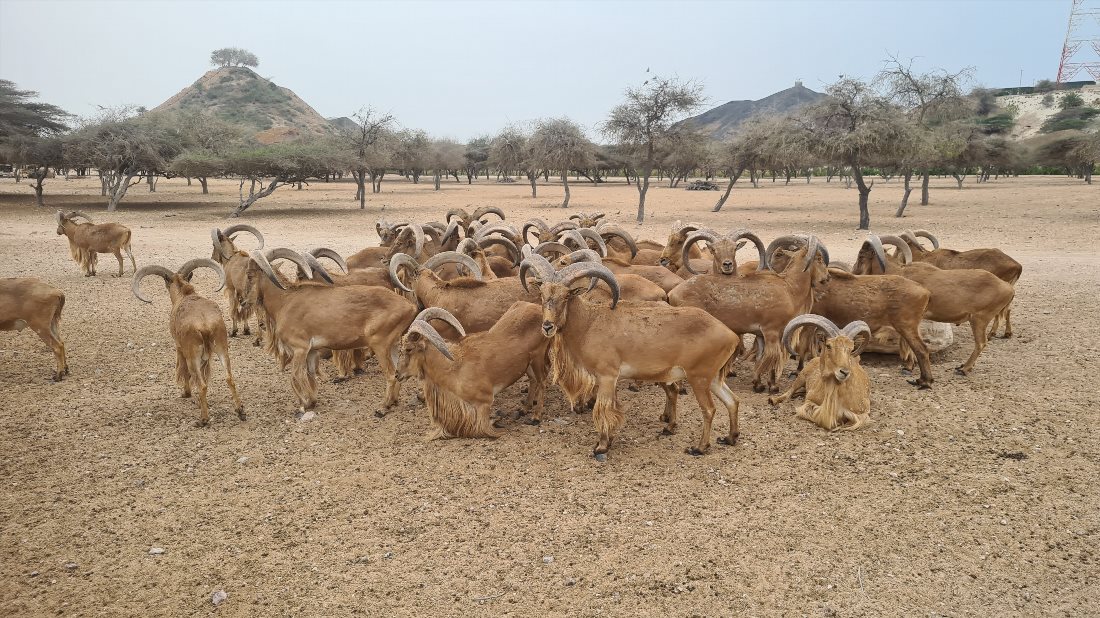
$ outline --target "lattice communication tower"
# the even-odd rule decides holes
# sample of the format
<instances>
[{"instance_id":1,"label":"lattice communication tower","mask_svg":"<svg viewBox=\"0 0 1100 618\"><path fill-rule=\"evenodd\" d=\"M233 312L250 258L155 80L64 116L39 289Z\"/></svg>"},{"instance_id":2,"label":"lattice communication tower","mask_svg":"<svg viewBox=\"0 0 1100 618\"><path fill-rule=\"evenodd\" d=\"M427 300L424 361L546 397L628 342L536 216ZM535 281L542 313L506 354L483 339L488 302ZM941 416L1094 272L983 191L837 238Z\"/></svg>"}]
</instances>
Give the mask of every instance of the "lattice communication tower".
<instances>
[{"instance_id":1,"label":"lattice communication tower","mask_svg":"<svg viewBox=\"0 0 1100 618\"><path fill-rule=\"evenodd\" d=\"M1071 0L1071 11L1058 71L1057 82L1062 83L1072 80L1083 68L1095 81L1100 82L1100 0Z\"/></svg>"}]
</instances>

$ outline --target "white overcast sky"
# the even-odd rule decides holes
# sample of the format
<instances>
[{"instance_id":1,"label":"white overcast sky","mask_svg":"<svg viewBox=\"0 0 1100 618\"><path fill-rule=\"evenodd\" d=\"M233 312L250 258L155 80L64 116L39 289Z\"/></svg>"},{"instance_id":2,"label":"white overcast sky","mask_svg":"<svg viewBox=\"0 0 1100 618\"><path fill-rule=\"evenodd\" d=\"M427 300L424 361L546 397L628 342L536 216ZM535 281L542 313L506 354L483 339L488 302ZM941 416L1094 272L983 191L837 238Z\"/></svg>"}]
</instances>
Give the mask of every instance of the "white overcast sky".
<instances>
[{"instance_id":1,"label":"white overcast sky","mask_svg":"<svg viewBox=\"0 0 1100 618\"><path fill-rule=\"evenodd\" d=\"M0 76L76 114L89 114L99 105L133 104L154 107L208 71L210 50L227 46L245 47L259 56L258 73L292 90L326 117L348 115L366 105L395 114L402 126L460 139L493 132L511 122L566 115L594 131L626 87L644 81L645 71L699 80L712 106L734 99L757 99L792 85L796 78L818 91L842 73L871 77L889 54L917 59L917 67L975 68L975 82L989 86L1011 86L1036 80L1055 77L1071 0L1022 1L710 2L423 2L155 1L131 2L0 0Z\"/></svg>"}]
</instances>

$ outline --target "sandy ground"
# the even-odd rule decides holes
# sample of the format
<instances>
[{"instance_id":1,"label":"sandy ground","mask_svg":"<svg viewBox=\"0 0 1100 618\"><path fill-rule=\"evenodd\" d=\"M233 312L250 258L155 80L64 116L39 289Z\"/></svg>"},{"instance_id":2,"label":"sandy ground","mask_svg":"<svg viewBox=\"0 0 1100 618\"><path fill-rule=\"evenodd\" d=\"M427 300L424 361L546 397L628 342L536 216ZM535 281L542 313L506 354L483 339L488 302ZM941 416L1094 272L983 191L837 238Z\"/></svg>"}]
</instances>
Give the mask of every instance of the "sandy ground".
<instances>
[{"instance_id":1,"label":"sandy ground","mask_svg":"<svg viewBox=\"0 0 1100 618\"><path fill-rule=\"evenodd\" d=\"M793 417L793 403L774 409L750 390L745 370L730 382L743 401L740 444L695 459L683 453L701 428L694 398L682 397L682 429L672 438L659 438L660 390L621 391L628 420L605 465L590 458L595 436L588 417L569 412L558 390L551 391L542 428L507 421L500 440L424 442L428 421L405 385L399 412L377 419L382 383L376 368L349 383L322 385L317 420L295 422L288 377L244 337L230 343L248 422L235 419L217 364L211 390L212 426L196 430L197 407L176 397L166 294L149 281L155 304L143 305L129 293L130 278L112 279L113 258L100 259L100 276L84 279L55 230L52 209L35 209L28 186L0 180L0 276L35 275L67 292L63 326L73 375L58 385L47 381L53 358L30 332L0 334L0 480L0 615L71 615L429 615L1080 616L1100 613L1100 445L1095 412L1100 393L1100 253L1093 246L1100 230L1100 187L1055 177L1005 179L955 191L953 179L935 180L932 206L912 205L903 226L931 228L951 247L999 246L1024 263L1013 312L1017 338L992 341L969 378L951 372L971 351L969 328L956 327L956 346L934 357L935 389L920 392L907 385L891 357L864 357L873 378L871 427L832 435ZM272 246L330 246L345 254L376 242L376 218L439 219L448 206L500 205L517 223L530 216L559 217L560 187L546 186L531 200L524 184L413 184L389 180L360 212L349 183L280 190L243 218L263 230ZM851 260L857 248L855 192L817 178L813 183L739 188L719 215L708 212L718 194L654 187L645 226L635 227L632 187L575 185L574 209L603 211L643 237L663 239L677 217L725 229L747 225L766 239L794 230L814 231L826 241L835 259ZM216 180L208 197L178 179L161 181L156 195L137 185L114 215L106 215L95 180L47 182L47 202L131 226L138 266L210 255L209 228L228 225L237 184ZM872 225L882 233L903 227L893 216L900 183L878 181L872 195ZM496 410L507 414L520 406L522 382L498 396ZM229 594L218 608L210 603L215 589Z\"/></svg>"}]
</instances>

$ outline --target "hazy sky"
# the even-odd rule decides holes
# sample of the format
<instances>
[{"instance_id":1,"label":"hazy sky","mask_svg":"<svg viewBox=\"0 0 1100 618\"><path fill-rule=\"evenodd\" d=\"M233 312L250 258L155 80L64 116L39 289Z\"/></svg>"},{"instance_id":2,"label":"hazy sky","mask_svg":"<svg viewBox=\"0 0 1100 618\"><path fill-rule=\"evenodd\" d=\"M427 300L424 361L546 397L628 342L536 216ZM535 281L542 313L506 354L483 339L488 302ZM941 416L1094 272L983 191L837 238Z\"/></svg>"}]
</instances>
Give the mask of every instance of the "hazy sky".
<instances>
[{"instance_id":1,"label":"hazy sky","mask_svg":"<svg viewBox=\"0 0 1100 618\"><path fill-rule=\"evenodd\" d=\"M646 71L700 80L712 106L734 99L757 99L792 85L797 78L818 91L842 73L871 77L888 54L917 58L917 67L975 68L975 82L989 86L1011 86L1044 78L1055 78L1071 0L1024 1L710 2L292 2L286 1L92 2L0 0L0 76L76 114L89 114L99 105L133 104L154 107L204 74L213 48L241 46L259 55L258 73L292 90L326 117L349 115L365 104L394 114L402 126L460 139L494 131L511 122L565 114L594 131L627 86L643 82Z\"/></svg>"}]
</instances>

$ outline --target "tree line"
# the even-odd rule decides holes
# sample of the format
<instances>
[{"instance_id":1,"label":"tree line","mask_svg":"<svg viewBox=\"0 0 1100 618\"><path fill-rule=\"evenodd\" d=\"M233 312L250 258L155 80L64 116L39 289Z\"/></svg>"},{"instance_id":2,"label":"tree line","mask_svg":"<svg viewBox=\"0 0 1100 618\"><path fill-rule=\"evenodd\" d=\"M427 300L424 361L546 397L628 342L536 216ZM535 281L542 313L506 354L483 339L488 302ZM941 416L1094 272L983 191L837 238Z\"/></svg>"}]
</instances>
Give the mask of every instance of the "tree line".
<instances>
[{"instance_id":1,"label":"tree line","mask_svg":"<svg viewBox=\"0 0 1100 618\"><path fill-rule=\"evenodd\" d=\"M263 145L234 125L205 111L149 112L139 108L104 109L93 118L78 119L5 81L0 81L0 159L29 169L39 205L43 204L43 183L51 169L83 175L95 171L109 210L114 210L132 186L144 182L154 192L158 178L183 177L196 180L205 194L209 177L230 177L239 181L237 216L282 186L351 176L360 208L365 208L367 191L379 193L386 175L397 175L418 183L429 177L437 190L446 181L471 183L480 178L508 183L523 178L537 198L538 181L561 180L564 190L563 208L570 204L570 177L599 185L610 176L623 177L638 190L637 219L644 220L646 193L655 179L675 187L691 176L726 182L713 210L721 211L741 178L756 187L763 178L791 180L819 176L856 188L860 228L869 229L868 199L877 179L901 178L905 191L895 215L903 216L911 193L919 185L922 205L929 202L929 178L934 175L952 175L961 186L968 175L981 183L1005 174L1066 172L1089 181L1100 156L1100 133L1095 130L1100 104L1090 105L1074 92L1065 93L1057 103L1061 108L1036 139L1021 143L1010 138L1017 110L999 108L991 91L966 89L969 71L920 73L895 58L872 80L843 77L826 88L826 97L785 114L765 114L746 121L730 139L713 140L683 121L705 103L699 84L655 76L625 91L623 102L611 110L599 130L607 144L592 143L581 126L565 117L507 126L495 135L480 136L463 143L400 127L394 117L366 107L333 128L329 135ZM253 60L235 49L214 61Z\"/></svg>"}]
</instances>

